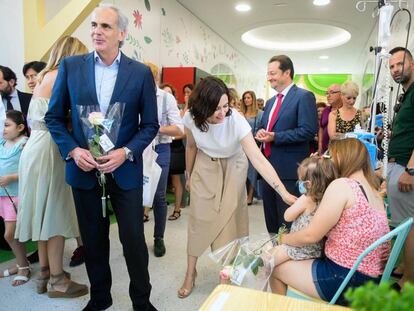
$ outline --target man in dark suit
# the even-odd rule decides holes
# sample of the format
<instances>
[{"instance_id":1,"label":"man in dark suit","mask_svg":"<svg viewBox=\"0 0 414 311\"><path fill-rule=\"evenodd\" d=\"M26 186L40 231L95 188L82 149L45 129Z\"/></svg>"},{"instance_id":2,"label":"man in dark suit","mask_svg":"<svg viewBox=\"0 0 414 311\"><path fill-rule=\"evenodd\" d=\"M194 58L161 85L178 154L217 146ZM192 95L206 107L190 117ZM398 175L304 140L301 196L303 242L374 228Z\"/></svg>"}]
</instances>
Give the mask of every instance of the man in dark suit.
<instances>
[{"instance_id":1,"label":"man in dark suit","mask_svg":"<svg viewBox=\"0 0 414 311\"><path fill-rule=\"evenodd\" d=\"M102 214L101 199L102 189L96 178L97 169L106 175L106 185L118 223L120 238L130 278L129 293L135 310L156 310L149 301L151 288L148 270L148 252L144 237L142 195L142 153L156 135L158 131L157 109L154 79L148 67L125 56L119 50L125 38L128 18L115 7L109 4L100 4L92 13L91 35L95 51L87 55L70 57L63 60L59 67L58 75L45 119L47 126L63 157L66 161L66 180L72 186L81 235L85 249L85 263L91 286L91 298L84 310L103 310L112 305L111 289L111 273L109 263L109 219ZM107 155L94 159L88 148L78 113L80 105L93 105L105 114L115 102L125 103L125 108L115 148ZM73 132L69 133L66 127L66 116L71 109Z\"/></svg>"},{"instance_id":2,"label":"man in dark suit","mask_svg":"<svg viewBox=\"0 0 414 311\"><path fill-rule=\"evenodd\" d=\"M27 117L28 110L32 95L32 94L21 92L16 89L17 82L17 78L15 73L8 67L2 66L0 64L0 91L2 98L2 100L6 110L17 110L22 112L25 117Z\"/></svg>"},{"instance_id":3,"label":"man in dark suit","mask_svg":"<svg viewBox=\"0 0 414 311\"><path fill-rule=\"evenodd\" d=\"M290 58L284 55L271 57L268 63L268 70L267 74L271 87L276 90L277 94L267 101L262 119L262 127L256 135L256 139L263 143L263 152L275 169L288 192L299 195L296 184L298 178L297 173L298 164L309 155L309 143L314 137L317 132L317 112L314 94L310 92L300 88L293 84L294 70L293 64ZM280 227L284 222L284 213L287 208L281 197L266 182L262 182L262 193L266 226L269 233L277 233Z\"/></svg>"}]
</instances>

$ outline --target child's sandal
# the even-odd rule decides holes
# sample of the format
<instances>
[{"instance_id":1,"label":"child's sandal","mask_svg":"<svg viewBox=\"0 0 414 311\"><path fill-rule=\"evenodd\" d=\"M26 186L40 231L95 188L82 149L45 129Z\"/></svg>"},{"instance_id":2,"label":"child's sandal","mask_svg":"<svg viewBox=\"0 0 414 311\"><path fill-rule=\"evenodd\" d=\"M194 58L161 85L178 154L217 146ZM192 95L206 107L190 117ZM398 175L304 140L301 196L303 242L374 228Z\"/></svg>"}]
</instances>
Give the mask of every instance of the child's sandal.
<instances>
[{"instance_id":1,"label":"child's sandal","mask_svg":"<svg viewBox=\"0 0 414 311\"><path fill-rule=\"evenodd\" d=\"M12 285L15 286L19 286L24 284L28 282L30 278L31 274L31 269L29 265L27 266L21 267L18 265L17 264L18 271L27 270L28 270L27 275L18 275L15 277L14 277Z\"/></svg>"},{"instance_id":2,"label":"child's sandal","mask_svg":"<svg viewBox=\"0 0 414 311\"><path fill-rule=\"evenodd\" d=\"M14 275L16 274L18 270L15 272L14 273L10 272L13 268L7 268L9 269L5 269L0 277L1 278L10 277L8 276ZM17 265L16 266L17 268Z\"/></svg>"}]
</instances>

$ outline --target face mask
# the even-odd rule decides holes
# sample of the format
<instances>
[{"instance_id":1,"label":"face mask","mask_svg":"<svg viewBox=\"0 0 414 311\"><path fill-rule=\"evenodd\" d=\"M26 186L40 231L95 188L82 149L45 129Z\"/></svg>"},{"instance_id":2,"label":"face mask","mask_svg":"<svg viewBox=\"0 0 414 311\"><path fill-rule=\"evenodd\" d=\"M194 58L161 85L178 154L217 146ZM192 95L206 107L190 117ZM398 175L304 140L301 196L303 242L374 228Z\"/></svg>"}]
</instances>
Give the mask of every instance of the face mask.
<instances>
[{"instance_id":1,"label":"face mask","mask_svg":"<svg viewBox=\"0 0 414 311\"><path fill-rule=\"evenodd\" d=\"M298 188L300 193L302 194L306 194L307 192L307 190L305 186L305 181L298 181Z\"/></svg>"}]
</instances>

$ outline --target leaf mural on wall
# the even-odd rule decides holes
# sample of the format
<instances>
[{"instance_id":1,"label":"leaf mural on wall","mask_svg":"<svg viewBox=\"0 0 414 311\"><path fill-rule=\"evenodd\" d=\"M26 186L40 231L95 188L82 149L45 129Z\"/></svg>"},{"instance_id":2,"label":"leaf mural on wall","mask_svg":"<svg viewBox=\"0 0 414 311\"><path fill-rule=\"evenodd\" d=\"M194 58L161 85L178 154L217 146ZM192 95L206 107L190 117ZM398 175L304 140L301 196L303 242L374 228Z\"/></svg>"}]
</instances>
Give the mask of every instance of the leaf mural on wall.
<instances>
[{"instance_id":1,"label":"leaf mural on wall","mask_svg":"<svg viewBox=\"0 0 414 311\"><path fill-rule=\"evenodd\" d=\"M134 10L133 13L134 20L134 24L137 29L137 27L141 29L142 29L142 14L140 14L138 10Z\"/></svg>"},{"instance_id":2,"label":"leaf mural on wall","mask_svg":"<svg viewBox=\"0 0 414 311\"><path fill-rule=\"evenodd\" d=\"M199 60L200 56L200 55L196 46L194 44L192 48L193 48L194 59L195 58L197 60Z\"/></svg>"},{"instance_id":3,"label":"leaf mural on wall","mask_svg":"<svg viewBox=\"0 0 414 311\"><path fill-rule=\"evenodd\" d=\"M163 16L166 16L166 10L163 8L161 8L161 12Z\"/></svg>"},{"instance_id":4,"label":"leaf mural on wall","mask_svg":"<svg viewBox=\"0 0 414 311\"><path fill-rule=\"evenodd\" d=\"M153 41L152 40L150 37L146 36L144 36L144 41L148 44L149 44Z\"/></svg>"},{"instance_id":5,"label":"leaf mural on wall","mask_svg":"<svg viewBox=\"0 0 414 311\"><path fill-rule=\"evenodd\" d=\"M147 11L151 11L151 8L150 1L148 0L143 1L145 2L145 6L147 10Z\"/></svg>"},{"instance_id":6,"label":"leaf mural on wall","mask_svg":"<svg viewBox=\"0 0 414 311\"><path fill-rule=\"evenodd\" d=\"M138 53L136 49L134 49L133 52L132 59L139 61L141 60L142 56L141 52Z\"/></svg>"},{"instance_id":7,"label":"leaf mural on wall","mask_svg":"<svg viewBox=\"0 0 414 311\"><path fill-rule=\"evenodd\" d=\"M185 63L185 64L189 64L190 63L190 59L188 54L189 53L185 52L183 54L183 59Z\"/></svg>"},{"instance_id":8,"label":"leaf mural on wall","mask_svg":"<svg viewBox=\"0 0 414 311\"><path fill-rule=\"evenodd\" d=\"M142 47L139 42L138 39L134 38L133 36L128 33L126 37L125 41L135 47L138 47L141 51L142 49Z\"/></svg>"},{"instance_id":9,"label":"leaf mural on wall","mask_svg":"<svg viewBox=\"0 0 414 311\"><path fill-rule=\"evenodd\" d=\"M173 47L174 43L174 39L172 34L169 30L168 28L167 28L162 31L162 36L164 44L167 48L169 48Z\"/></svg>"}]
</instances>

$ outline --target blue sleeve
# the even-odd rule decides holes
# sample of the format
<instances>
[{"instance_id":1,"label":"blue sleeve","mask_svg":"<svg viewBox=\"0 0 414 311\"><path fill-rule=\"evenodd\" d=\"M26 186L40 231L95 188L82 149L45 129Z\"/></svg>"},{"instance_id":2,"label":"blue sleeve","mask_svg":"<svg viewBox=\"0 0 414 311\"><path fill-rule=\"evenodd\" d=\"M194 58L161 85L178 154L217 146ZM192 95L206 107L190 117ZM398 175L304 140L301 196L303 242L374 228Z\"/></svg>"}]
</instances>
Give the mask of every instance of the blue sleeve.
<instances>
[{"instance_id":1,"label":"blue sleeve","mask_svg":"<svg viewBox=\"0 0 414 311\"><path fill-rule=\"evenodd\" d=\"M70 152L78 146L78 145L67 129L67 117L70 106L70 97L67 85L67 76L66 59L63 59L59 65L58 74L53 89L48 109L45 116L45 120L47 127L50 132L53 139L57 145L63 159L66 160Z\"/></svg>"}]
</instances>

